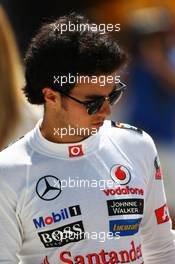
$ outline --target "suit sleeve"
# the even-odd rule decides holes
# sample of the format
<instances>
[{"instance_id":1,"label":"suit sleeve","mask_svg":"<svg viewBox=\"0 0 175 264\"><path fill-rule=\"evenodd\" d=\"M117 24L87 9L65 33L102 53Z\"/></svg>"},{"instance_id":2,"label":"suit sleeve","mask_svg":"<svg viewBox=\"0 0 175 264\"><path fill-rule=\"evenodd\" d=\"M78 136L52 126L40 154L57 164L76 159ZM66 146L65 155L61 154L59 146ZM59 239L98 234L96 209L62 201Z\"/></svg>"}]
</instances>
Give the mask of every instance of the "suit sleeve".
<instances>
[{"instance_id":1,"label":"suit sleeve","mask_svg":"<svg viewBox=\"0 0 175 264\"><path fill-rule=\"evenodd\" d=\"M19 253L22 243L22 234L20 226L20 222L19 218L17 214L17 199L15 193L10 186L8 180L7 182L6 178L4 174L3 177L0 170L0 263L7 264L15 264L19 263L19 258L18 260L17 254Z\"/></svg>"},{"instance_id":2,"label":"suit sleeve","mask_svg":"<svg viewBox=\"0 0 175 264\"><path fill-rule=\"evenodd\" d=\"M149 148L147 148L147 157L145 160L147 161L146 168L147 166L148 178L146 196L145 201L144 216L142 220L141 225L140 232L141 230L142 247L145 264L164 264L166 263L171 264L175 264L175 233L171 229L171 222L168 210L164 188L163 181L163 177L160 164L159 159L156 148L151 138L148 135L149 141Z\"/></svg>"}]
</instances>

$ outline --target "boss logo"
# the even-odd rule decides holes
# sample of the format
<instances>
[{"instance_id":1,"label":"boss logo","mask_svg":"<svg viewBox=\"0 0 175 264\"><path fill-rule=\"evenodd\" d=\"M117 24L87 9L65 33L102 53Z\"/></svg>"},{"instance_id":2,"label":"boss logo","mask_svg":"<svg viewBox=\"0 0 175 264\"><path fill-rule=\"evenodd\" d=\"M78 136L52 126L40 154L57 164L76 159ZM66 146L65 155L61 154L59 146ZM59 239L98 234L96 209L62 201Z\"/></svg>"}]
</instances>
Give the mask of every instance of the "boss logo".
<instances>
[{"instance_id":1,"label":"boss logo","mask_svg":"<svg viewBox=\"0 0 175 264\"><path fill-rule=\"evenodd\" d=\"M78 221L68 225L63 226L59 228L43 232L38 233L39 236L41 241L46 248L59 247L61 247L72 242L77 242L81 240L85 239L84 232L83 222L82 221Z\"/></svg>"}]
</instances>

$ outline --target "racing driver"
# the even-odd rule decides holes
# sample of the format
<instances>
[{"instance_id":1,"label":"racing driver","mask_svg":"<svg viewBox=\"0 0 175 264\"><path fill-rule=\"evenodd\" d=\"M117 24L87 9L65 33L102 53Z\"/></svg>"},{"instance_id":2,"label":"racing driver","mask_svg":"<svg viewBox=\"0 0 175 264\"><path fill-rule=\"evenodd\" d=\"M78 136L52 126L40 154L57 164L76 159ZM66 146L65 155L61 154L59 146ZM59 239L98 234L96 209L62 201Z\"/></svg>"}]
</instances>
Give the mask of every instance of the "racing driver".
<instances>
[{"instance_id":1,"label":"racing driver","mask_svg":"<svg viewBox=\"0 0 175 264\"><path fill-rule=\"evenodd\" d=\"M109 36L109 31L115 30L115 25L109 24L104 33L100 32L97 26L78 14L73 13L42 26L32 41L26 54L25 62L26 66L25 70L26 84L23 91L31 104L44 105L43 119L38 122L35 128L23 137L1 152L0 161L0 263L7 264L58 264L62 263L73 264L111 264L115 263L154 264L175 264L175 253L174 236L168 211L163 185L161 167L155 146L150 136L139 128L121 123L117 123L105 120L111 113L111 107L118 102L126 88L119 78L127 57L113 38ZM103 233L107 236L102 243L98 236ZM103 182L105 186L99 186Z\"/></svg>"}]
</instances>

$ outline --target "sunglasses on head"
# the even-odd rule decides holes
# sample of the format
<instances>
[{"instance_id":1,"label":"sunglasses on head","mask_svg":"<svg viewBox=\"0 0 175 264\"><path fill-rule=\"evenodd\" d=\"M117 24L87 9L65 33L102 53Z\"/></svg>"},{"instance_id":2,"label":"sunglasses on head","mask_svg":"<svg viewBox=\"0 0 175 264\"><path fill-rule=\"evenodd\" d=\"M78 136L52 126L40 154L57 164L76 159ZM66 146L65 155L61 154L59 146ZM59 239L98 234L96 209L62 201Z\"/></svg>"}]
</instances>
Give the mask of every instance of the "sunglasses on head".
<instances>
[{"instance_id":1,"label":"sunglasses on head","mask_svg":"<svg viewBox=\"0 0 175 264\"><path fill-rule=\"evenodd\" d=\"M94 114L98 112L102 106L104 102L104 101L108 100L111 106L112 105L116 104L119 101L122 96L125 89L126 89L126 85L123 83L121 82L120 81L108 96L99 96L99 97L89 101L84 101L84 102L79 100L74 97L69 95L62 91L58 90L58 92L71 99L85 106L88 114L90 115Z\"/></svg>"}]
</instances>

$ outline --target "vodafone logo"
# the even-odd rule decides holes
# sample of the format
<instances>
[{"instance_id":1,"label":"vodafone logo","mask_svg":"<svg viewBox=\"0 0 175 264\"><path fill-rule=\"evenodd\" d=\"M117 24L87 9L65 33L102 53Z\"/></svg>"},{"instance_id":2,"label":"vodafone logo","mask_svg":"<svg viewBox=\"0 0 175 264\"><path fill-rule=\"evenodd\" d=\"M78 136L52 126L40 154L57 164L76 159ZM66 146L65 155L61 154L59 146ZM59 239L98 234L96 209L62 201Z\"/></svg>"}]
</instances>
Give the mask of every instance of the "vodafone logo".
<instances>
[{"instance_id":1,"label":"vodafone logo","mask_svg":"<svg viewBox=\"0 0 175 264\"><path fill-rule=\"evenodd\" d=\"M129 171L125 166L121 165L117 164L119 165L114 165L111 169L111 177L115 183L116 182L117 184L124 185L125 185L129 183L131 179L131 175Z\"/></svg>"},{"instance_id":2,"label":"vodafone logo","mask_svg":"<svg viewBox=\"0 0 175 264\"><path fill-rule=\"evenodd\" d=\"M82 145L78 145L74 146L70 146L69 149L69 157L76 157L83 156L83 154L84 154L82 149Z\"/></svg>"}]
</instances>

